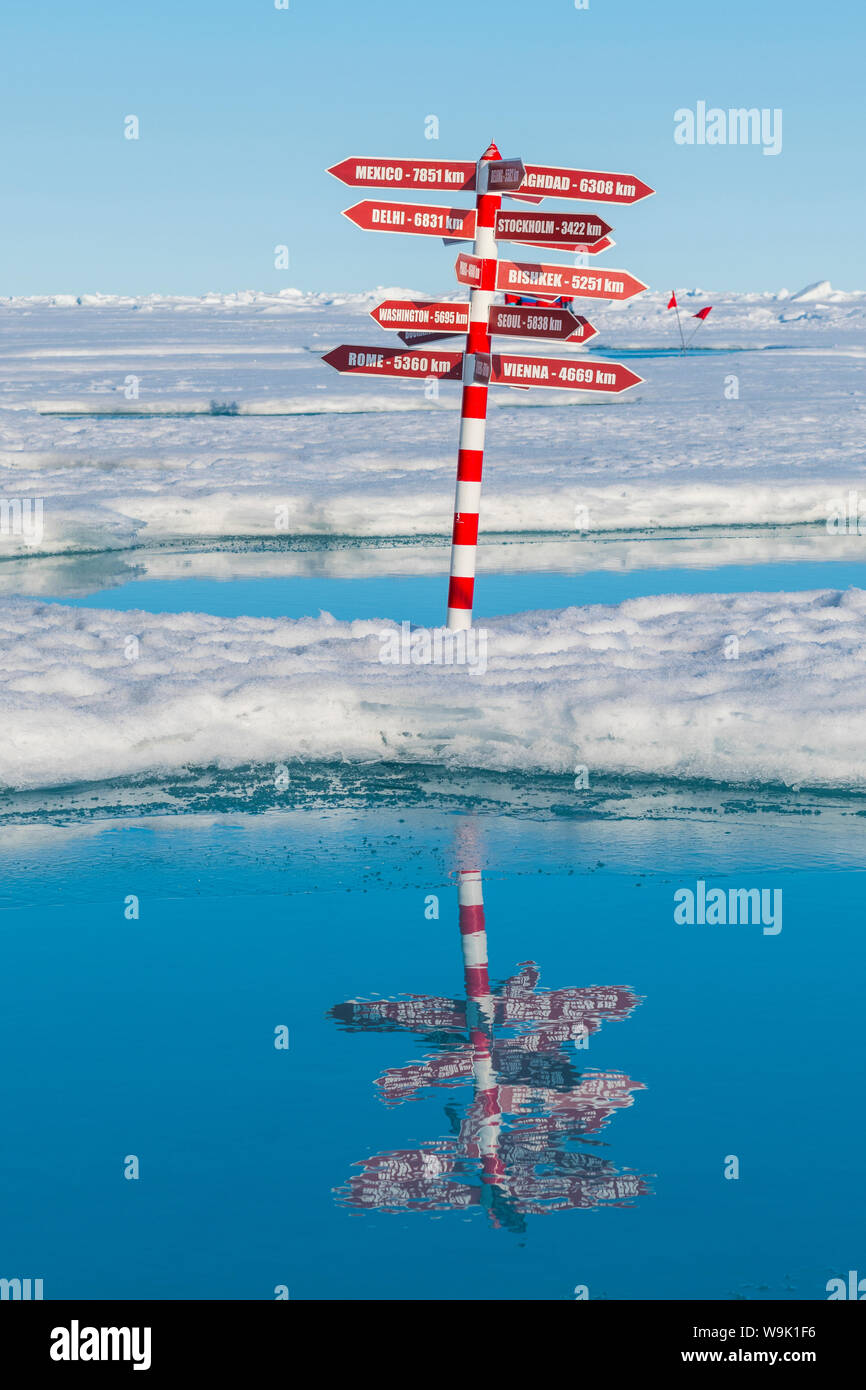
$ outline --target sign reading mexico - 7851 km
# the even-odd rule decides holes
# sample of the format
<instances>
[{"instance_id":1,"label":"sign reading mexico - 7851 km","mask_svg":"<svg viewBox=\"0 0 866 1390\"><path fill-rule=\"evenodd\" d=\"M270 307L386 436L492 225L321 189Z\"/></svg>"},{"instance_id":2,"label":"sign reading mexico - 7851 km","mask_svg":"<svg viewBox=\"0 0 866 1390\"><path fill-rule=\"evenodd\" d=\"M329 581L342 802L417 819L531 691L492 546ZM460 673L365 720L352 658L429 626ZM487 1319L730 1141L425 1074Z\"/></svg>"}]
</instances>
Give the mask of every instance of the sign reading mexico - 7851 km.
<instances>
[{"instance_id":1,"label":"sign reading mexico - 7851 km","mask_svg":"<svg viewBox=\"0 0 866 1390\"><path fill-rule=\"evenodd\" d=\"M537 204L550 197L624 204L636 203L654 191L634 176L524 163L520 158L504 159L492 142L478 161L362 157L344 160L327 171L346 185L433 194L475 190L476 208L366 198L343 214L363 229L474 242L470 251L459 253L455 267L457 281L469 287L469 301L385 300L370 311L381 328L399 333L407 348L343 344L323 356L340 373L363 376L462 382L463 392L447 615L449 629L471 627L487 396L490 385L528 389L536 387L618 394L639 385L642 379L621 363L590 361L584 356L504 354L493 350L492 335L560 342L560 350L581 347L597 330L571 306L575 298L625 302L647 288L627 271L531 262L499 261L500 240L540 248L547 254L581 251L596 255L612 245L610 224L595 212L502 212L503 196ZM467 333L465 350L434 350L425 344ZM508 291L505 305L493 303L497 291Z\"/></svg>"}]
</instances>

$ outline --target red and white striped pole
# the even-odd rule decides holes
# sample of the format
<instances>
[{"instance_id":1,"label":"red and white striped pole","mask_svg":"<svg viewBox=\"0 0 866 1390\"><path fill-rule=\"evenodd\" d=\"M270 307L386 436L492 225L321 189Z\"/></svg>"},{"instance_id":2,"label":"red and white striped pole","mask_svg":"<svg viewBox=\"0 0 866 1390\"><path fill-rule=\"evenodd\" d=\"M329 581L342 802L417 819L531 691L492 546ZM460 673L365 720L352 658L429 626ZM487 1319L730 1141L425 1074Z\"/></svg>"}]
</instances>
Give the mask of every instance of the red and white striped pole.
<instances>
[{"instance_id":1,"label":"red and white striped pole","mask_svg":"<svg viewBox=\"0 0 866 1390\"><path fill-rule=\"evenodd\" d=\"M499 1138L502 1119L498 1080L493 1067L492 1050L494 1015L494 1000L490 986L481 872L477 870L458 871L459 921L467 1002L467 1022L472 1053L476 1119L476 1138L483 1182L501 1185L506 1175L505 1166L499 1155Z\"/></svg>"},{"instance_id":2,"label":"red and white striped pole","mask_svg":"<svg viewBox=\"0 0 866 1390\"><path fill-rule=\"evenodd\" d=\"M491 346L488 324L495 286L495 267L489 264L481 286L470 290L470 316L464 367L458 461L446 628L454 630L471 628L488 389L488 380L475 382L475 353L489 354ZM492 141L478 162L476 231L473 254L489 263L497 260L497 246L494 234L496 212L501 208L501 194L487 193L484 163L502 159L498 149Z\"/></svg>"}]
</instances>

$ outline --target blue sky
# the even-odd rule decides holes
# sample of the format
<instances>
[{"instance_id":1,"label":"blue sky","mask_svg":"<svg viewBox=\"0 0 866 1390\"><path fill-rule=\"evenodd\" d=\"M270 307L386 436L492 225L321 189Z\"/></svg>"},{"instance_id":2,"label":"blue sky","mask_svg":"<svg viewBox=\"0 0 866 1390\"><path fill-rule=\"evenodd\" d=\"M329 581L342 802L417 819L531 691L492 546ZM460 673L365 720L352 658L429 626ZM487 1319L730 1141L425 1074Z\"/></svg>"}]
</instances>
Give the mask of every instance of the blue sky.
<instances>
[{"instance_id":1,"label":"blue sky","mask_svg":"<svg viewBox=\"0 0 866 1390\"><path fill-rule=\"evenodd\" d=\"M367 193L346 189L323 171L347 155L476 158L489 140L529 161L637 174L658 190L654 198L610 215L617 247L603 258L657 287L794 290L821 277L844 289L865 288L862 95L863 7L848 0L819 5L798 0L733 0L712 7L630 0L589 0L589 10L575 10L574 0L403 0L294 0L282 11L270 0L194 0L28 7L20 1L2 22L0 293L199 293L249 288L347 290L400 284L431 291L453 289L453 254L431 239L363 233L338 214ZM675 145L673 112L705 100L709 106L781 108L783 141L779 156L765 156L759 146ZM290 267L274 269L274 246L289 245ZM140 140L124 139L124 117L140 119ZM425 117L439 119L439 140L425 140Z\"/></svg>"}]
</instances>

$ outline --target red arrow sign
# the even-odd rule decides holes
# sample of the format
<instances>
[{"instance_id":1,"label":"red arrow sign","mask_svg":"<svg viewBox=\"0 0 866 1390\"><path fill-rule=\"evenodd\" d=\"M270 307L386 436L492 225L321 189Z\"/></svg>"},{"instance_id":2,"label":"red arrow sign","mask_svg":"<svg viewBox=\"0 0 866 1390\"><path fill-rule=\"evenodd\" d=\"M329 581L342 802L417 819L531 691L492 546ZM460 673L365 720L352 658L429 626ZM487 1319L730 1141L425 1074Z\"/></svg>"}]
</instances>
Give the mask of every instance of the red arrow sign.
<instances>
[{"instance_id":1,"label":"red arrow sign","mask_svg":"<svg viewBox=\"0 0 866 1390\"><path fill-rule=\"evenodd\" d=\"M488 322L489 332L516 336L566 340L576 342L586 342L598 332L584 317L575 315L569 309L544 307L498 305L491 308Z\"/></svg>"},{"instance_id":2,"label":"red arrow sign","mask_svg":"<svg viewBox=\"0 0 866 1390\"><path fill-rule=\"evenodd\" d=\"M370 311L371 315L381 327L388 329L439 330L446 332L467 332L469 324L469 305L465 303L452 303L431 301L385 300Z\"/></svg>"},{"instance_id":3,"label":"red arrow sign","mask_svg":"<svg viewBox=\"0 0 866 1390\"><path fill-rule=\"evenodd\" d=\"M521 187L521 194L533 193L558 198L593 199L597 201L627 204L636 202L652 194L654 190L633 175L590 171L542 165L527 164L525 177Z\"/></svg>"},{"instance_id":4,"label":"red arrow sign","mask_svg":"<svg viewBox=\"0 0 866 1390\"><path fill-rule=\"evenodd\" d=\"M525 175L525 168L521 159L485 161L484 167L486 171L487 187L488 192L506 192L520 187Z\"/></svg>"},{"instance_id":5,"label":"red arrow sign","mask_svg":"<svg viewBox=\"0 0 866 1390\"><path fill-rule=\"evenodd\" d=\"M496 214L495 235L497 239L523 242L530 241L534 244L574 242L592 244L607 236L614 228L596 214L587 213L501 212Z\"/></svg>"},{"instance_id":6,"label":"red arrow sign","mask_svg":"<svg viewBox=\"0 0 866 1390\"><path fill-rule=\"evenodd\" d=\"M470 253L460 253L455 263L455 271L458 282L480 289L494 289L496 261L485 260Z\"/></svg>"},{"instance_id":7,"label":"red arrow sign","mask_svg":"<svg viewBox=\"0 0 866 1390\"><path fill-rule=\"evenodd\" d=\"M443 188L450 190L475 188L476 166L474 161L461 161L410 159L391 159L372 157L350 157L331 167L326 171L345 184L354 187L396 187L423 191Z\"/></svg>"},{"instance_id":8,"label":"red arrow sign","mask_svg":"<svg viewBox=\"0 0 866 1390\"><path fill-rule=\"evenodd\" d=\"M640 383L642 379L621 363L588 361L582 358L565 358L502 355L494 353L492 359L493 368L490 383L500 385L530 386L620 393Z\"/></svg>"},{"instance_id":9,"label":"red arrow sign","mask_svg":"<svg viewBox=\"0 0 866 1390\"><path fill-rule=\"evenodd\" d=\"M363 229L382 232L397 232L437 236L445 235L472 239L475 234L476 213L474 209L451 208L419 204L365 200L344 211L343 215Z\"/></svg>"},{"instance_id":10,"label":"red arrow sign","mask_svg":"<svg viewBox=\"0 0 866 1390\"><path fill-rule=\"evenodd\" d=\"M404 349L342 345L323 355L323 360L340 372L375 377L400 377L412 379L434 377L458 381L462 379L463 352L443 350L434 353Z\"/></svg>"},{"instance_id":11,"label":"red arrow sign","mask_svg":"<svg viewBox=\"0 0 866 1390\"><path fill-rule=\"evenodd\" d=\"M497 288L515 292L533 292L611 300L626 300L644 291L648 287L625 271L609 269L585 269L543 264L532 264L498 261L497 266Z\"/></svg>"}]
</instances>

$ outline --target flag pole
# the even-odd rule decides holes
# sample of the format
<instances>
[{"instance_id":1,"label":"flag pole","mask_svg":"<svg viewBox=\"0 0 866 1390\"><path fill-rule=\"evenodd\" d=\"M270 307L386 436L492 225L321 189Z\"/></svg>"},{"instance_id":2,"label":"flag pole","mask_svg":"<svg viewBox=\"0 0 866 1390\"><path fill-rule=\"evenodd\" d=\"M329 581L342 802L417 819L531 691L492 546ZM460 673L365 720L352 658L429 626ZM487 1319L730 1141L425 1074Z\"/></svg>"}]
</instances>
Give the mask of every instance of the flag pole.
<instances>
[{"instance_id":1,"label":"flag pole","mask_svg":"<svg viewBox=\"0 0 866 1390\"><path fill-rule=\"evenodd\" d=\"M488 322L495 289L495 266L489 263L483 269L481 286L470 290L470 316L464 364L463 387L446 627L451 630L470 629L472 620L482 473L488 394L488 380L475 381L475 354L490 354L491 344ZM487 179L484 163L502 158L492 141L477 164L476 231L473 252L482 262L495 263L498 252L494 233L496 214L501 206L501 195L486 192Z\"/></svg>"},{"instance_id":2,"label":"flag pole","mask_svg":"<svg viewBox=\"0 0 866 1390\"><path fill-rule=\"evenodd\" d=\"M710 306L706 311L702 311L698 314L694 315L699 321L686 346L686 348L691 344L700 328L708 316L709 311L712 306Z\"/></svg>"},{"instance_id":3,"label":"flag pole","mask_svg":"<svg viewBox=\"0 0 866 1390\"><path fill-rule=\"evenodd\" d=\"M679 309L676 297L675 290L672 290L672 297L676 313L679 331L681 339L681 355L685 350L684 337L679 313Z\"/></svg>"}]
</instances>

